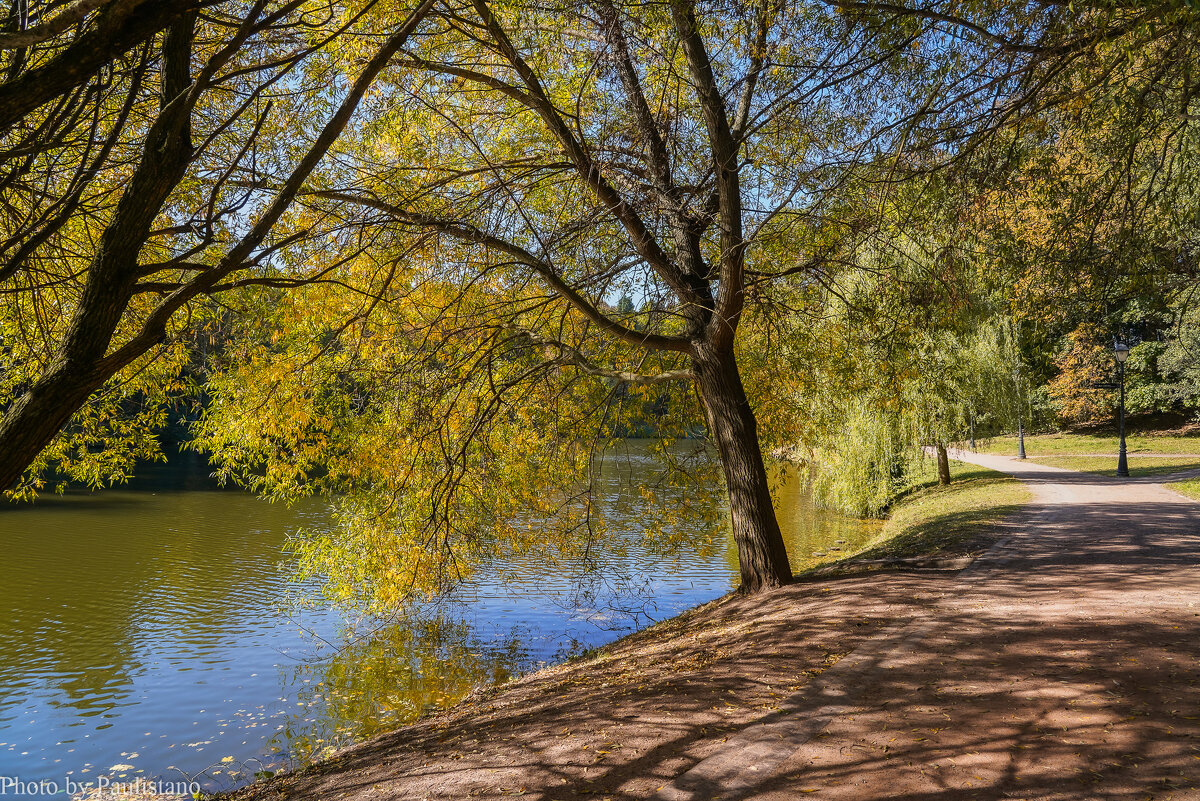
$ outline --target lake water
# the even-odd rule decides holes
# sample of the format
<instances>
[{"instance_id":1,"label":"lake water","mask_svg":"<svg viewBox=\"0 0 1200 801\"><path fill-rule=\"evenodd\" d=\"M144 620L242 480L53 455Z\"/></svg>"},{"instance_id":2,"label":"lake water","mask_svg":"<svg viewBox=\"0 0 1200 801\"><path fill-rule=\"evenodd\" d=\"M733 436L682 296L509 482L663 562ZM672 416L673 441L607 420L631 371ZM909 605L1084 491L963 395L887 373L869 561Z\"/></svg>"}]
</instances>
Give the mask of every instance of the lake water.
<instances>
[{"instance_id":1,"label":"lake water","mask_svg":"<svg viewBox=\"0 0 1200 801\"><path fill-rule=\"evenodd\" d=\"M316 602L317 587L290 582L283 544L296 529L328 525L327 508L316 500L288 508L211 484L204 464L188 454L148 469L136 482L120 489L46 496L33 505L0 506L3 578L0 582L0 797L27 798L2 777L59 785L138 780L197 781L208 791L248 782L256 772L311 759L330 749L452 703L470 690L561 659L728 592L737 582L736 559L724 527L672 532L683 540L710 543L666 553L647 547L640 523L640 484L653 480L653 464L640 444L632 443L603 470L606 517L626 546L599 571L585 576L543 569L534 560L479 577L446 602L393 622L353 620ZM850 520L815 508L795 479L781 482L776 507L797 569L811 564L830 548L852 549L876 535L878 523Z\"/></svg>"}]
</instances>

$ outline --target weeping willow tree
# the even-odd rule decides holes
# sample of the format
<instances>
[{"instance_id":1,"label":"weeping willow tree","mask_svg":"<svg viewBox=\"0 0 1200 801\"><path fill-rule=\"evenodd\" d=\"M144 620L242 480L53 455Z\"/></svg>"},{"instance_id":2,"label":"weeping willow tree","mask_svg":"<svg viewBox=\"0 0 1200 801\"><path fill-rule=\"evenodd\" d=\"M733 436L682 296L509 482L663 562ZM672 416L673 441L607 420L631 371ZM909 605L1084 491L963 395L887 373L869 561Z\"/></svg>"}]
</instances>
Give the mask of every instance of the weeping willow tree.
<instances>
[{"instance_id":1,"label":"weeping willow tree","mask_svg":"<svg viewBox=\"0 0 1200 801\"><path fill-rule=\"evenodd\" d=\"M950 483L947 448L970 437L973 429L1007 424L1017 411L1012 342L1005 323L1003 299L992 279L995 268L982 253L965 247L970 235L963 225L925 216L923 227L910 215L906 225L881 224L859 242L850 268L800 288L787 318L787 345L782 354L788 371L806 377L788 393L794 435L810 473L816 498L828 506L859 516L880 516L921 470L928 446L937 460L939 481ZM892 209L893 220L900 216L899 204Z\"/></svg>"},{"instance_id":2,"label":"weeping willow tree","mask_svg":"<svg viewBox=\"0 0 1200 801\"><path fill-rule=\"evenodd\" d=\"M901 347L890 346L885 356L869 346L854 357L858 382L830 381L804 402L830 410L809 443L814 461L814 486L817 497L829 505L855 515L874 516L884 513L896 495L910 487L926 455L923 446L931 449L940 483L950 484L948 448L967 441L981 421L1010 420L1016 409L1016 388L1003 330L994 317L972 330L923 331Z\"/></svg>"}]
</instances>

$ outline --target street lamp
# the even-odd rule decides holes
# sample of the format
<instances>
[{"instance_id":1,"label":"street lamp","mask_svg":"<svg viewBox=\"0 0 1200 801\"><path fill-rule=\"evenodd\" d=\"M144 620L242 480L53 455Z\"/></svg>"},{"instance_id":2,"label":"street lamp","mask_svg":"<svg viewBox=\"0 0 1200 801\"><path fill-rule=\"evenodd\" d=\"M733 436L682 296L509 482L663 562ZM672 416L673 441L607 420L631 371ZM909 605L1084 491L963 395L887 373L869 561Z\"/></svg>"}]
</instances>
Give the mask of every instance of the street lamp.
<instances>
[{"instance_id":1,"label":"street lamp","mask_svg":"<svg viewBox=\"0 0 1200 801\"><path fill-rule=\"evenodd\" d=\"M1023 417L1023 402L1020 363L1013 367L1013 374L1017 397L1016 403L1018 430L1018 460L1025 460L1027 457L1024 440Z\"/></svg>"},{"instance_id":2,"label":"street lamp","mask_svg":"<svg viewBox=\"0 0 1200 801\"><path fill-rule=\"evenodd\" d=\"M1114 346L1115 357L1118 365L1119 400L1119 447L1118 464L1116 473L1118 477L1129 477L1125 435L1125 409L1124 364L1129 354L1129 347L1125 343L1117 342Z\"/></svg>"}]
</instances>

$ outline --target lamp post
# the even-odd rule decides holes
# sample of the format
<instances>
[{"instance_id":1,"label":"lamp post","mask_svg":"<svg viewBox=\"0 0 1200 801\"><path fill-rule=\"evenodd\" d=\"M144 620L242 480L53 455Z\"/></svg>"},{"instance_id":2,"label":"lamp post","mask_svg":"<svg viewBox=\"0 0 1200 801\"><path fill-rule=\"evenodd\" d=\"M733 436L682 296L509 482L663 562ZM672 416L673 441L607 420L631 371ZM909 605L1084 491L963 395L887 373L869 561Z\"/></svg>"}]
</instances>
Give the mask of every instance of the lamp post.
<instances>
[{"instance_id":1,"label":"lamp post","mask_svg":"<svg viewBox=\"0 0 1200 801\"><path fill-rule=\"evenodd\" d=\"M1114 346L1115 357L1118 366L1119 402L1119 452L1117 469L1116 473L1118 477L1129 477L1125 435L1125 411L1124 364L1129 354L1129 348L1125 343L1117 342Z\"/></svg>"},{"instance_id":2,"label":"lamp post","mask_svg":"<svg viewBox=\"0 0 1200 801\"><path fill-rule=\"evenodd\" d=\"M1023 460L1027 458L1024 440L1024 436L1022 411L1019 407L1018 412L1018 459Z\"/></svg>"},{"instance_id":3,"label":"lamp post","mask_svg":"<svg viewBox=\"0 0 1200 801\"><path fill-rule=\"evenodd\" d=\"M1016 405L1018 429L1018 460L1025 460L1027 456L1025 447L1023 421L1023 398L1020 366L1019 362L1013 369L1013 373L1017 396Z\"/></svg>"}]
</instances>

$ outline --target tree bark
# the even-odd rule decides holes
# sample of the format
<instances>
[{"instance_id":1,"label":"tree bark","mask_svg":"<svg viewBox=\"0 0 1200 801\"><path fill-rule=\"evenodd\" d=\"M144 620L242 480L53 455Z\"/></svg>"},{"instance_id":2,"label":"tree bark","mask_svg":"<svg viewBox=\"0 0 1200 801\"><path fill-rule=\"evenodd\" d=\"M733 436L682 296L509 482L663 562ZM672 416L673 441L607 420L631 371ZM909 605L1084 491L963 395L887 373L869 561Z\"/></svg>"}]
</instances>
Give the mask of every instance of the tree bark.
<instances>
[{"instance_id":1,"label":"tree bark","mask_svg":"<svg viewBox=\"0 0 1200 801\"><path fill-rule=\"evenodd\" d=\"M185 173L193 153L191 138L191 103L184 101L192 80L190 70L196 13L190 12L170 27L163 41L163 91L161 111L147 135L139 165L124 190L111 222L103 233L73 319L49 369L4 411L0 424L0 492L11 487L95 390L163 339L168 318L187 301L242 265L286 210L302 184L340 134L366 92L432 6L434 0L424 0L366 65L339 107L277 195L252 228L216 268L207 271L190 285L191 293L175 292L151 312L140 333L110 353L111 342L136 290L140 269L137 261L157 214ZM0 91L0 123L4 112L3 95Z\"/></svg>"},{"instance_id":2,"label":"tree bark","mask_svg":"<svg viewBox=\"0 0 1200 801\"><path fill-rule=\"evenodd\" d=\"M133 295L139 272L138 258L154 222L169 194L183 177L191 155L191 108L180 100L191 80L189 72L196 16L193 11L172 26L163 40L162 110L148 132L141 161L125 187L111 222L102 234L72 321L49 369L4 412L0 425L0 490L11 487L89 396L133 359L113 360L104 357Z\"/></svg>"},{"instance_id":3,"label":"tree bark","mask_svg":"<svg viewBox=\"0 0 1200 801\"><path fill-rule=\"evenodd\" d=\"M700 390L710 433L718 448L726 482L734 537L738 552L741 578L740 592L749 593L780 586L789 583L792 575L783 539L773 507L765 466L757 437L757 421L746 397L733 352L717 352L706 346L699 346L693 360L693 367Z\"/></svg>"},{"instance_id":4,"label":"tree bark","mask_svg":"<svg viewBox=\"0 0 1200 801\"><path fill-rule=\"evenodd\" d=\"M83 374L64 364L54 366L8 409L0 423L0 490L11 487L19 480L26 467L34 461L106 377Z\"/></svg>"},{"instance_id":5,"label":"tree bark","mask_svg":"<svg viewBox=\"0 0 1200 801\"><path fill-rule=\"evenodd\" d=\"M103 17L98 25L90 30L52 59L0 84L0 130L7 130L32 111L89 80L105 65L139 45L152 39L164 30L203 6L212 4L212 0L147 0L122 13Z\"/></svg>"},{"instance_id":6,"label":"tree bark","mask_svg":"<svg viewBox=\"0 0 1200 801\"><path fill-rule=\"evenodd\" d=\"M938 475L938 481L940 485L950 485L951 479L947 449L944 444L938 443L936 446Z\"/></svg>"}]
</instances>

